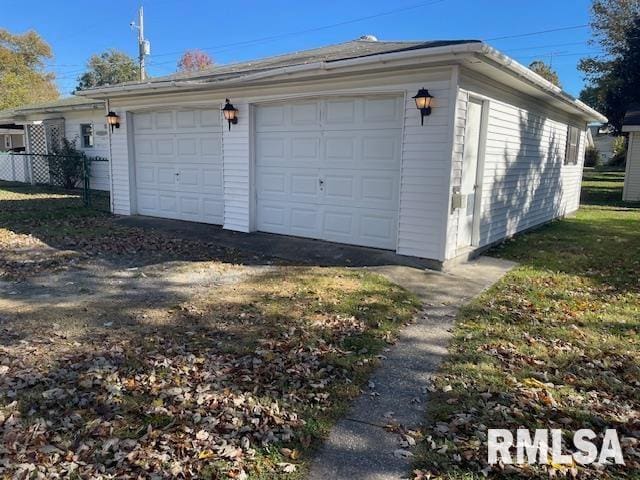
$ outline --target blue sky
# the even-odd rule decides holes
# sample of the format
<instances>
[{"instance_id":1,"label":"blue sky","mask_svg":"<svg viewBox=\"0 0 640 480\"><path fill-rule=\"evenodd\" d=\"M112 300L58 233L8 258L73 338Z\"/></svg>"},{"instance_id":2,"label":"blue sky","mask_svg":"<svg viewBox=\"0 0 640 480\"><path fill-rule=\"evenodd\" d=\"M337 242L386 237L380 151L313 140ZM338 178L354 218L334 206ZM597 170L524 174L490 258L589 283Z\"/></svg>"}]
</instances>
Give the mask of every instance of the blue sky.
<instances>
[{"instance_id":1,"label":"blue sky","mask_svg":"<svg viewBox=\"0 0 640 480\"><path fill-rule=\"evenodd\" d=\"M4 27L15 33L35 29L52 45L55 58L48 62L48 68L57 74L60 90L65 95L71 92L90 55L111 47L123 50L133 56L137 55L136 33L130 29L129 23L136 18L138 5L145 7L145 33L152 46L152 56L148 59L150 76L158 76L173 72L180 54L186 49L198 48L206 50L217 63L227 63L347 41L365 34L374 34L381 40L479 39L484 40L526 65L537 58L552 62L566 90L575 95L582 89L583 79L575 65L582 56L599 53L598 47L587 44L591 31L585 25L589 20L589 0L541 0L535 1L507 0L371 0L362 1L272 0L265 1L176 0L110 0L99 3L75 0L55 1L3 0ZM565 27L578 27L540 34L526 34Z\"/></svg>"}]
</instances>

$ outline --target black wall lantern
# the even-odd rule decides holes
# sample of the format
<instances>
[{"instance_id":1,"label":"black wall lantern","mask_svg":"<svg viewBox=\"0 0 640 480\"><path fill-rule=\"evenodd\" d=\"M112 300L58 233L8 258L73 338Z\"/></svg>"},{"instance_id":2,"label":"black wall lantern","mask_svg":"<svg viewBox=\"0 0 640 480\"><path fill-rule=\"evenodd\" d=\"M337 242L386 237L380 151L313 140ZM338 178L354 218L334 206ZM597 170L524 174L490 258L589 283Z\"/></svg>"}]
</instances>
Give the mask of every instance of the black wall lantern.
<instances>
[{"instance_id":1,"label":"black wall lantern","mask_svg":"<svg viewBox=\"0 0 640 480\"><path fill-rule=\"evenodd\" d=\"M431 114L431 105L433 97L426 88L421 88L418 92L413 98L415 100L416 106L420 110L421 116L421 125L424 125L424 117Z\"/></svg>"},{"instance_id":2,"label":"black wall lantern","mask_svg":"<svg viewBox=\"0 0 640 480\"><path fill-rule=\"evenodd\" d=\"M119 128L120 126L120 118L115 112L111 111L110 110L106 116L108 126L109 124L111 128L111 132L113 132L114 128Z\"/></svg>"},{"instance_id":3,"label":"black wall lantern","mask_svg":"<svg viewBox=\"0 0 640 480\"><path fill-rule=\"evenodd\" d=\"M226 104L222 110L225 120L227 120L229 125L229 130L231 130L231 125L239 123L237 118L238 110L230 103L229 99L226 99Z\"/></svg>"}]
</instances>

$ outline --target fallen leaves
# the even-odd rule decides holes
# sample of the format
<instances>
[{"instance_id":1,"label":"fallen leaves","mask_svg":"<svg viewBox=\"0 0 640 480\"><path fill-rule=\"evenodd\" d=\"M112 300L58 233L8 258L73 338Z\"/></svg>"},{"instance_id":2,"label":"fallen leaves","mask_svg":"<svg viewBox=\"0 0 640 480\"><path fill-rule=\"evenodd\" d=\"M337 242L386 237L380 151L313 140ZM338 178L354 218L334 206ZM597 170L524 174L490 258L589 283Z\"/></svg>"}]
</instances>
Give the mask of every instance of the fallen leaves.
<instances>
[{"instance_id":1,"label":"fallen leaves","mask_svg":"<svg viewBox=\"0 0 640 480\"><path fill-rule=\"evenodd\" d=\"M68 477L70 471L80 478L199 478L204 477L245 479L259 471L274 477L294 474L305 459L305 451L322 435L307 423L307 419L332 419L336 405L366 387L366 373L375 363L375 355L384 349L386 333L396 320L388 311L409 294L370 275L352 272L335 279L336 270L289 269L264 275L173 307L159 327L148 323L134 328L109 319L99 321L97 331L89 330L81 337L67 334L59 321L53 328L57 334L32 332L26 339L10 336L0 348L0 429L3 433L0 476ZM368 307L366 316L355 316L359 296L383 303ZM416 301L397 308L402 323L416 311ZM407 432L399 446L416 443ZM317 307L318 292L324 297L323 308Z\"/></svg>"}]
</instances>

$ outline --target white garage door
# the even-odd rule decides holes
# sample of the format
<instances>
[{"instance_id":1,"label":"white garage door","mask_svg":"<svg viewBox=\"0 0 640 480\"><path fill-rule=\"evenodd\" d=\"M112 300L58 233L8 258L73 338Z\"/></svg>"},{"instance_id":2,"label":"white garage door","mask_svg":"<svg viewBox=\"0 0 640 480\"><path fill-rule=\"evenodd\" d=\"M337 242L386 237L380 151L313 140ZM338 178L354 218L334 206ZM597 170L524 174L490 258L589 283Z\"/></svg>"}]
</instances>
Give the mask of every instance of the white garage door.
<instances>
[{"instance_id":1,"label":"white garage door","mask_svg":"<svg viewBox=\"0 0 640 480\"><path fill-rule=\"evenodd\" d=\"M223 224L222 153L222 129L219 109L195 109L191 110L169 110L139 113L134 114L134 139L137 210L138 214L217 224Z\"/></svg>"},{"instance_id":2,"label":"white garage door","mask_svg":"<svg viewBox=\"0 0 640 480\"><path fill-rule=\"evenodd\" d=\"M256 108L256 160L257 228L262 231L321 239L343 243L390 249L395 249L399 200L399 189L402 111L403 98L395 96L374 96L370 97L336 98L262 105Z\"/></svg>"}]
</instances>

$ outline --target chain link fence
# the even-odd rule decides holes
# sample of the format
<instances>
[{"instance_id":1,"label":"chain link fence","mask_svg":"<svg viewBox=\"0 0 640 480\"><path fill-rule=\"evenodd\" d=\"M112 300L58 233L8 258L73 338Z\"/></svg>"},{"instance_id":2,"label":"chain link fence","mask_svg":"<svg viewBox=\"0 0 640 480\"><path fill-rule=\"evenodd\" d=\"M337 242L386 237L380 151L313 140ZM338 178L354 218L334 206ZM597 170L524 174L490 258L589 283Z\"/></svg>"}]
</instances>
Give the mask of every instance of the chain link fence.
<instances>
[{"instance_id":1,"label":"chain link fence","mask_svg":"<svg viewBox=\"0 0 640 480\"><path fill-rule=\"evenodd\" d=\"M78 205L104 211L110 211L110 201L108 171L108 163L106 159L71 156L67 155L13 153L0 153L0 186L10 187L28 193L30 189L37 188L38 192L49 190L53 192L64 192L72 198L77 197Z\"/></svg>"}]
</instances>

